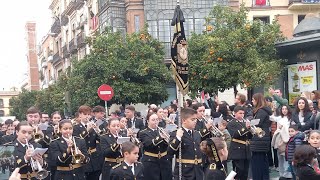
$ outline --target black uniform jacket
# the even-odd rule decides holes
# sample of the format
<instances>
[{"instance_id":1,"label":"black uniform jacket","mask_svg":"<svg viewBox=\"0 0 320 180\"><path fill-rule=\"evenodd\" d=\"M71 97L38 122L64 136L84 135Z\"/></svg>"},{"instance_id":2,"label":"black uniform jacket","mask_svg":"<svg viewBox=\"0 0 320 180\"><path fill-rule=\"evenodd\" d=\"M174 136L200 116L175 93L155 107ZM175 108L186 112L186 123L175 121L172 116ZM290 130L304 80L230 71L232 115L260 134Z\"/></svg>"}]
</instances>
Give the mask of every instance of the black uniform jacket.
<instances>
[{"instance_id":1,"label":"black uniform jacket","mask_svg":"<svg viewBox=\"0 0 320 180\"><path fill-rule=\"evenodd\" d=\"M319 180L320 178L320 174L317 174L313 168L309 165L298 165L298 167L296 169L296 174L298 178L296 179L301 180Z\"/></svg>"},{"instance_id":2,"label":"black uniform jacket","mask_svg":"<svg viewBox=\"0 0 320 180\"><path fill-rule=\"evenodd\" d=\"M183 128L184 132L180 142L176 136L176 131L173 131L170 135L170 141L169 145L168 150L169 155L174 155L175 153L178 158L179 152L179 145L181 144L182 165L182 172L183 178L188 179L203 179L203 165L202 158L203 160L203 155L200 149L200 144L202 140L201 137L200 133L197 131L192 130L192 135L190 136L187 131ZM176 163L175 168L174 174L175 178L178 176L178 169L179 163ZM188 162L189 163L184 163L184 162Z\"/></svg>"},{"instance_id":3,"label":"black uniform jacket","mask_svg":"<svg viewBox=\"0 0 320 180\"><path fill-rule=\"evenodd\" d=\"M16 138L17 137L16 134L13 134L9 135L5 135L0 137L0 145L3 145L12 144L13 142Z\"/></svg>"},{"instance_id":4,"label":"black uniform jacket","mask_svg":"<svg viewBox=\"0 0 320 180\"><path fill-rule=\"evenodd\" d=\"M24 147L18 140L15 140L14 143L14 150L13 154L15 158L15 166L16 168L20 168L20 170L19 172L22 176L33 172L31 166L30 161L26 161L24 157L26 153L27 148L26 144ZM31 140L31 141L27 142L30 144L28 145L33 145L34 149L37 148L41 148L41 145Z\"/></svg>"},{"instance_id":5,"label":"black uniform jacket","mask_svg":"<svg viewBox=\"0 0 320 180\"><path fill-rule=\"evenodd\" d=\"M145 127L142 119L134 118L133 121L133 123L131 119L128 119L127 124L128 128L132 128L132 124L135 124L135 128L139 129L140 130L146 129L143 127Z\"/></svg>"},{"instance_id":6,"label":"black uniform jacket","mask_svg":"<svg viewBox=\"0 0 320 180\"><path fill-rule=\"evenodd\" d=\"M73 157L71 151L69 154L67 151L68 146L67 143L64 138L60 137L50 143L50 149L49 147L51 161L52 161L56 164L57 168L57 170L55 174L55 180L61 179L68 180L85 180L85 174L83 165L89 163L90 159L87 152L86 144L84 140L77 137L75 137L76 146L81 152L85 157L84 162L78 167L73 169L67 170L59 170L59 168L62 168L67 169L71 166L73 165L72 162Z\"/></svg>"},{"instance_id":7,"label":"black uniform jacket","mask_svg":"<svg viewBox=\"0 0 320 180\"><path fill-rule=\"evenodd\" d=\"M253 138L251 132L247 129L246 124L247 123L241 122L237 121L239 120L234 119L228 123L227 128L232 138L230 145L228 156L228 159L234 160L245 159L250 159L251 155L250 152L249 139Z\"/></svg>"},{"instance_id":8,"label":"black uniform jacket","mask_svg":"<svg viewBox=\"0 0 320 180\"><path fill-rule=\"evenodd\" d=\"M102 166L101 155L100 148L98 148L98 143L100 143L100 136L92 129L88 132L85 126L84 127L81 123L74 126L73 135L73 136L80 137L80 138L85 140L87 149L87 151L91 160L86 166L86 168L85 166L86 172L92 172L101 170Z\"/></svg>"},{"instance_id":9,"label":"black uniform jacket","mask_svg":"<svg viewBox=\"0 0 320 180\"><path fill-rule=\"evenodd\" d=\"M135 173L133 175L132 171L125 162L121 162L123 163L117 165L112 168L110 178L112 180L144 180L143 167L143 165L139 162L135 163L134 166L134 171Z\"/></svg>"},{"instance_id":10,"label":"black uniform jacket","mask_svg":"<svg viewBox=\"0 0 320 180\"><path fill-rule=\"evenodd\" d=\"M205 172L205 179L203 180L225 180L227 175L224 168L223 167L219 167L214 163L213 163L209 165Z\"/></svg>"}]
</instances>

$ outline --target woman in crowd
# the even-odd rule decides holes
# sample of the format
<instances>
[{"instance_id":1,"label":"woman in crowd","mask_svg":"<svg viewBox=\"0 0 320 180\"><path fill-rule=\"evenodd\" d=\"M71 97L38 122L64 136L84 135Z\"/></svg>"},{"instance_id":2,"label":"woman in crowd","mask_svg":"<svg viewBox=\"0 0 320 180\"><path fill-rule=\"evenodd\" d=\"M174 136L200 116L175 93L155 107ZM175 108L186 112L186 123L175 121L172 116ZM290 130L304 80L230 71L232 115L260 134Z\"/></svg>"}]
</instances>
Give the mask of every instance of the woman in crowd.
<instances>
[{"instance_id":1,"label":"woman in crowd","mask_svg":"<svg viewBox=\"0 0 320 180\"><path fill-rule=\"evenodd\" d=\"M260 119L259 124L255 127L258 127L265 131L265 136L261 137L254 135L250 143L250 148L252 152L251 161L252 174L252 178L256 180L269 180L269 171L267 153L270 149L270 131L269 129L271 125L270 116L272 115L272 111L271 108L266 105L266 102L264 97L262 93L258 93L253 95L252 101L254 108L254 119Z\"/></svg>"},{"instance_id":2,"label":"woman in crowd","mask_svg":"<svg viewBox=\"0 0 320 180\"><path fill-rule=\"evenodd\" d=\"M295 102L295 109L292 115L292 121L296 124L297 124L299 130L303 132L303 131L308 130L313 127L313 123L311 120L312 113L310 110L308 102L306 98L302 97L298 97Z\"/></svg>"},{"instance_id":3,"label":"woman in crowd","mask_svg":"<svg viewBox=\"0 0 320 180\"><path fill-rule=\"evenodd\" d=\"M300 97L303 97L307 99L307 100L311 100L311 92L307 91L305 91L301 93Z\"/></svg>"}]
</instances>

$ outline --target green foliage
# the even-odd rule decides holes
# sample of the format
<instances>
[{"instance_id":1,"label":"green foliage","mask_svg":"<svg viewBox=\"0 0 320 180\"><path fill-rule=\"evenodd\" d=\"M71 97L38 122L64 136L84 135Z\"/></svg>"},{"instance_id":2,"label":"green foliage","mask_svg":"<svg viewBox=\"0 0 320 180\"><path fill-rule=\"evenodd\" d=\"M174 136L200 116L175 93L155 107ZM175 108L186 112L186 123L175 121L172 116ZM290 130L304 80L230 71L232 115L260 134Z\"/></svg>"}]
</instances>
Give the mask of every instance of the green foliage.
<instances>
[{"instance_id":1,"label":"green foliage","mask_svg":"<svg viewBox=\"0 0 320 180\"><path fill-rule=\"evenodd\" d=\"M121 33L117 33L107 32L97 37L91 41L93 50L89 55L79 62L74 63L68 85L68 88L71 93L71 107L77 107L82 104L92 105L103 104L97 95L97 90L100 85L107 84L113 87L115 94L113 98L109 103L123 104L138 103L154 103L158 104L166 100L168 96L165 86L169 78L169 72L163 61L164 54L162 45L156 40L151 37L146 31L141 32L123 37Z\"/></svg>"},{"instance_id":2,"label":"green foliage","mask_svg":"<svg viewBox=\"0 0 320 180\"><path fill-rule=\"evenodd\" d=\"M281 33L280 28L276 21L271 24L264 24L259 21L255 21L251 22L247 20L248 11L242 4L239 11L234 11L228 7L215 6L211 12L209 17L206 18L206 31L199 35L194 33L189 41L190 77L190 89L193 94L200 90L205 90L209 92L218 91L223 91L238 84L250 88L265 85L272 84L281 73L282 69L282 61L276 55L275 43L284 39Z\"/></svg>"},{"instance_id":3,"label":"green foliage","mask_svg":"<svg viewBox=\"0 0 320 180\"><path fill-rule=\"evenodd\" d=\"M28 91L24 89L23 89L21 93L16 97L14 97L9 100L9 104L12 108L10 109L10 113L12 116L16 116L17 119L22 120L26 119L26 112L28 108L35 105L36 101L37 91Z\"/></svg>"}]
</instances>

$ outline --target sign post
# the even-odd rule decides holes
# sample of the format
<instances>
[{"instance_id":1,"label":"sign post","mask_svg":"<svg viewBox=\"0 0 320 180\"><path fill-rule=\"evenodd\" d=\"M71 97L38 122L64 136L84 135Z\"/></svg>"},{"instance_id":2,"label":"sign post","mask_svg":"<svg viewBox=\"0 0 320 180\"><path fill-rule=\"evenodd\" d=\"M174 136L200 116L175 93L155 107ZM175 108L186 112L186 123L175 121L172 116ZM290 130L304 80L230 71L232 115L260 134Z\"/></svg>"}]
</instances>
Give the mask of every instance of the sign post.
<instances>
[{"instance_id":1,"label":"sign post","mask_svg":"<svg viewBox=\"0 0 320 180\"><path fill-rule=\"evenodd\" d=\"M97 91L99 98L105 101L106 117L108 117L108 108L107 101L111 100L114 95L114 92L111 86L104 84L100 86Z\"/></svg>"}]
</instances>

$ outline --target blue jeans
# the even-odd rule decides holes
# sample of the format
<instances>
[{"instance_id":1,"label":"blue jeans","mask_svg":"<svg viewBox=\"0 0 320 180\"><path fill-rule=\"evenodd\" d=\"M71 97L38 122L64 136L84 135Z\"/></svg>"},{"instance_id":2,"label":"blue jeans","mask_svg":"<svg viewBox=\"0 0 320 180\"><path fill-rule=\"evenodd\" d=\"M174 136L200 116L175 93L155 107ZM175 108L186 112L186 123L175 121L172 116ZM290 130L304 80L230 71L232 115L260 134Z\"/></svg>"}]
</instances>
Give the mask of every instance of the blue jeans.
<instances>
[{"instance_id":1,"label":"blue jeans","mask_svg":"<svg viewBox=\"0 0 320 180\"><path fill-rule=\"evenodd\" d=\"M288 161L289 165L288 170L290 171L292 175L292 179L295 180L296 180L296 176L294 166L292 165L292 161Z\"/></svg>"}]
</instances>

